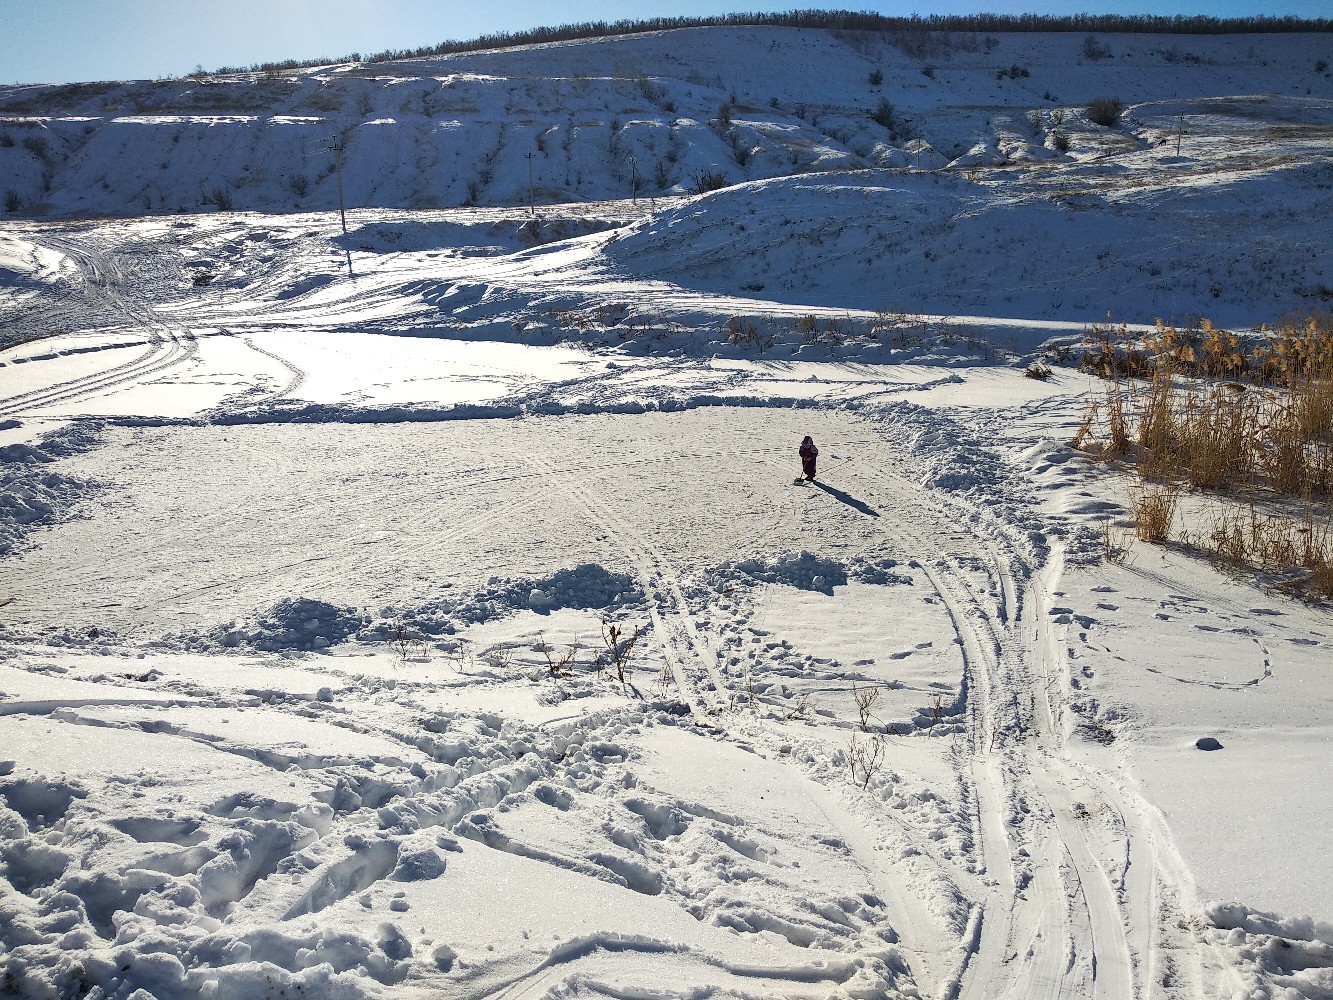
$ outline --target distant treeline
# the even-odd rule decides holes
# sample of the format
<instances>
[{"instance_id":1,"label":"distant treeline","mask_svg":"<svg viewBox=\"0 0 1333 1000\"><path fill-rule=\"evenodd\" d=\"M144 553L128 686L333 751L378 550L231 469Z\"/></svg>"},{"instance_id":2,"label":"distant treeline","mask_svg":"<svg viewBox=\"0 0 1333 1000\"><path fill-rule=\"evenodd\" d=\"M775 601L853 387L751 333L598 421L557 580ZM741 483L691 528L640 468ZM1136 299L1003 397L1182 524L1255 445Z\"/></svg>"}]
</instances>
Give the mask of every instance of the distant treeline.
<instances>
[{"instance_id":1,"label":"distant treeline","mask_svg":"<svg viewBox=\"0 0 1333 1000\"><path fill-rule=\"evenodd\" d=\"M451 54L687 28L710 27L767 26L882 32L1083 32L1183 34L1304 33L1333 31L1333 19L1261 16L1222 18L1201 15L1183 16L1092 14L1057 15L1021 14L976 14L894 17L866 12L815 10L796 10L771 13L744 13L699 17L661 17L637 20L593 21L488 34L466 41L453 40L413 49L389 49L365 56L356 51L338 59L287 60L218 69L217 73L270 72L346 62L378 63Z\"/></svg>"}]
</instances>

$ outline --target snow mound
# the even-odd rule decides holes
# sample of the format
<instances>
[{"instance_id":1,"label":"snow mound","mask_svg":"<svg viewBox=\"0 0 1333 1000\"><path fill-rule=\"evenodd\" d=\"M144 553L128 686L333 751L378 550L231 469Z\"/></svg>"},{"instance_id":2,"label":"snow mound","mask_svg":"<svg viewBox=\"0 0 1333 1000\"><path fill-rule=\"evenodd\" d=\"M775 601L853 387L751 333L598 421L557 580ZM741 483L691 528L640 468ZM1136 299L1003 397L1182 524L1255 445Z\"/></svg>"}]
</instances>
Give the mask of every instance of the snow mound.
<instances>
[{"instance_id":1,"label":"snow mound","mask_svg":"<svg viewBox=\"0 0 1333 1000\"><path fill-rule=\"evenodd\" d=\"M270 651L294 650L309 651L325 648L351 636L360 630L365 623L365 618L353 608L341 607L309 598L288 598L282 600L250 622L242 626L228 625L214 633L222 644L228 646L247 645L259 650Z\"/></svg>"},{"instance_id":2,"label":"snow mound","mask_svg":"<svg viewBox=\"0 0 1333 1000\"><path fill-rule=\"evenodd\" d=\"M1309 916L1285 917L1249 908L1240 903L1216 900L1205 905L1205 915L1214 926L1226 930L1240 929L1250 934L1274 935L1294 940L1318 942L1333 946L1333 923L1313 919Z\"/></svg>"},{"instance_id":3,"label":"snow mound","mask_svg":"<svg viewBox=\"0 0 1333 1000\"><path fill-rule=\"evenodd\" d=\"M1320 297L1329 286L1330 253L1307 245L1304 213L1270 222L1269 192L1279 184L1314 212L1328 210L1327 181L1299 164L1268 174L1161 189L1145 189L1119 199L1089 188L1076 196L1056 196L1037 187L1003 198L952 173L905 174L881 170L806 175L748 182L674 204L616 232L600 253L617 274L643 274L701 291L730 294L739 288L780 304L889 311L907 304L918 314L1011 316L1113 315L1152 318L1178 315L1181 301L1205 304L1210 318L1231 326L1253 322L1257 307L1278 314L1300 298ZM1237 243L1201 259L1187 240L1163 241L1163 232L1189 232L1197 218L1226 218L1255 232L1253 243ZM1043 247L1040 264L1034 263L1032 247Z\"/></svg>"},{"instance_id":4,"label":"snow mound","mask_svg":"<svg viewBox=\"0 0 1333 1000\"><path fill-rule=\"evenodd\" d=\"M76 505L100 489L102 484L49 471L42 467L60 459L89 450L101 443L101 424L75 424L46 435L36 445L17 443L0 447L0 556L19 552L31 530L43 525L57 523L71 516Z\"/></svg>"},{"instance_id":5,"label":"snow mound","mask_svg":"<svg viewBox=\"0 0 1333 1000\"><path fill-rule=\"evenodd\" d=\"M427 847L414 850L400 851L397 864L390 877L399 881L423 881L436 878L446 871L446 863L436 850Z\"/></svg>"},{"instance_id":6,"label":"snow mound","mask_svg":"<svg viewBox=\"0 0 1333 1000\"><path fill-rule=\"evenodd\" d=\"M845 585L848 581L847 569L839 562L804 551L794 554L785 554L770 558L728 562L718 568L718 572L725 577L745 576L761 582L785 584L803 590L831 593L833 587Z\"/></svg>"},{"instance_id":7,"label":"snow mound","mask_svg":"<svg viewBox=\"0 0 1333 1000\"><path fill-rule=\"evenodd\" d=\"M889 557L875 560L855 561L850 565L848 570L850 578L859 582L875 585L884 585L913 584L911 576L893 571L898 565L898 561Z\"/></svg>"},{"instance_id":8,"label":"snow mound","mask_svg":"<svg viewBox=\"0 0 1333 1000\"><path fill-rule=\"evenodd\" d=\"M456 599L439 598L413 608L386 607L380 611L380 618L362 631L361 639L388 641L404 627L428 635L451 634L459 628L492 620L519 610L529 610L544 614L563 609L612 611L641 603L644 598L642 590L629 575L613 572L595 563L587 563L537 579L494 578L480 590Z\"/></svg>"}]
</instances>

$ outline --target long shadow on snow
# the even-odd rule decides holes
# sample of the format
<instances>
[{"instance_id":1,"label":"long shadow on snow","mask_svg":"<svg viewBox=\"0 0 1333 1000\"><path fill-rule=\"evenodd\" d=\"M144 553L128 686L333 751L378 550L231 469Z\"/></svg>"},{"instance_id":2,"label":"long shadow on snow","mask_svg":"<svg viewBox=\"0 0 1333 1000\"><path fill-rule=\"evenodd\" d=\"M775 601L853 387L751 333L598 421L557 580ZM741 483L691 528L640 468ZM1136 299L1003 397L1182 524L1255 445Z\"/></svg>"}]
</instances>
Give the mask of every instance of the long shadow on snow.
<instances>
[{"instance_id":1,"label":"long shadow on snow","mask_svg":"<svg viewBox=\"0 0 1333 1000\"><path fill-rule=\"evenodd\" d=\"M860 512L876 518L880 516L878 512L865 503L842 491L817 480L812 484L825 492L834 498Z\"/></svg>"}]
</instances>

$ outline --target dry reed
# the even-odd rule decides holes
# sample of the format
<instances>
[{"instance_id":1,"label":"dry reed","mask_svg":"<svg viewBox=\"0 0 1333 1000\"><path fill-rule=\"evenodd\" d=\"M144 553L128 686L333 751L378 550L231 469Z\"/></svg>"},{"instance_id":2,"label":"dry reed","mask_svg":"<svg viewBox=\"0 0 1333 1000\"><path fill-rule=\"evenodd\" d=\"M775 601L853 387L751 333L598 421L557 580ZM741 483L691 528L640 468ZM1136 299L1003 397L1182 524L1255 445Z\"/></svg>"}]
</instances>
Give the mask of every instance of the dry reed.
<instances>
[{"instance_id":1,"label":"dry reed","mask_svg":"<svg viewBox=\"0 0 1333 1000\"><path fill-rule=\"evenodd\" d=\"M1288 320L1243 338L1204 321L1187 331L1160 322L1149 335L1131 335L1125 326L1091 327L1082 366L1108 380L1105 400L1091 405L1075 438L1075 447L1098 447L1104 456L1131 459L1142 481L1131 497L1138 538L1154 543L1169 540L1183 487L1228 495L1231 506L1213 515L1210 529L1197 543L1228 563L1267 569L1304 568L1307 589L1333 597L1333 533L1329 526L1327 497L1333 490L1333 318L1323 315ZM1256 511L1255 500L1274 497L1301 498L1300 511L1278 509L1260 516Z\"/></svg>"}]
</instances>

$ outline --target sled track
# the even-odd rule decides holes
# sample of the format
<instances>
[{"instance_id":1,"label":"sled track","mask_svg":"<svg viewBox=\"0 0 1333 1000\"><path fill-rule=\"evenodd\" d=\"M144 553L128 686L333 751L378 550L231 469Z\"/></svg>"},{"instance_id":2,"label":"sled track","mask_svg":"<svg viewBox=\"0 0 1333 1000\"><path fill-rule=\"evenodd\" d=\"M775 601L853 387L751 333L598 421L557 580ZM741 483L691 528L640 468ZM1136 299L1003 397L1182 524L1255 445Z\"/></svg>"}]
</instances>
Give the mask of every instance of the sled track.
<instances>
[{"instance_id":1,"label":"sled track","mask_svg":"<svg viewBox=\"0 0 1333 1000\"><path fill-rule=\"evenodd\" d=\"M991 889L974 903L975 936L966 942L961 968L943 995L953 1000L1086 997L1096 1000L1129 1000L1150 995L1163 922L1163 897L1177 897L1181 863L1160 860L1165 832L1132 793L1115 785L1114 763L1070 744L1063 706L1067 677L1063 632L1050 622L1050 584L1063 569L1058 554L1041 573L1032 574L1001 526L987 531L977 512L946 499L939 512L971 534L966 549L987 554L983 567L944 553L923 566L953 619L965 656L966 761L959 762L971 795L978 849L975 860ZM1180 986L1179 996L1203 995L1198 971ZM879 490L899 477L884 471L870 476ZM930 551L913 525L903 525L904 533L918 537L918 551ZM1200 942L1190 938L1174 943L1185 950L1197 949Z\"/></svg>"},{"instance_id":2,"label":"sled track","mask_svg":"<svg viewBox=\"0 0 1333 1000\"><path fill-rule=\"evenodd\" d=\"M177 331L150 309L137 305L122 290L126 280L113 255L103 255L89 250L76 241L64 238L48 238L49 244L78 263L86 288L91 285L101 288L113 313L118 314L121 326L138 331L146 331L149 338L149 348L137 358L100 372L0 399L0 415L17 414L106 392L139 380L189 360L197 352L197 341L191 333Z\"/></svg>"},{"instance_id":3,"label":"sled track","mask_svg":"<svg viewBox=\"0 0 1333 1000\"><path fill-rule=\"evenodd\" d=\"M978 904L979 932L959 978L955 996L969 1000L998 997L1049 998L1072 996L1130 998L1123 920L1114 903L1103 905L1111 892L1107 878L1068 817L1071 805L1055 794L1066 783L1058 778L1045 782L1035 776L1060 763L1045 746L1055 734L1037 734L1038 748L1030 748L1032 713L1022 702L1024 693L1031 696L1030 651L1022 640L1028 624L1017 605L1017 586L1010 568L1014 556L972 531L974 540L991 557L984 569L989 593L982 593L952 557L937 558L927 569L951 614L966 652L968 755L964 772L972 789L979 843L978 861L994 888ZM1025 811L1033 819L1014 823ZM1009 607L1020 611L1009 620Z\"/></svg>"}]
</instances>

